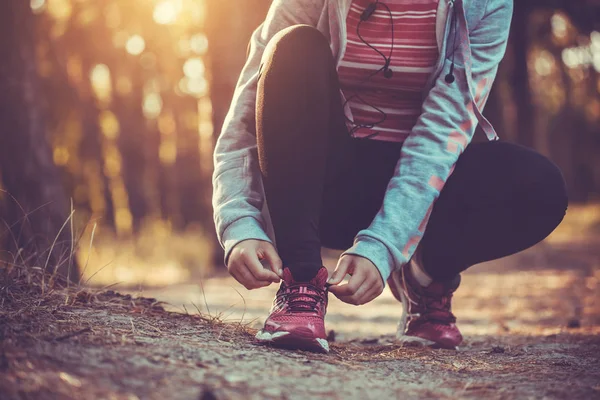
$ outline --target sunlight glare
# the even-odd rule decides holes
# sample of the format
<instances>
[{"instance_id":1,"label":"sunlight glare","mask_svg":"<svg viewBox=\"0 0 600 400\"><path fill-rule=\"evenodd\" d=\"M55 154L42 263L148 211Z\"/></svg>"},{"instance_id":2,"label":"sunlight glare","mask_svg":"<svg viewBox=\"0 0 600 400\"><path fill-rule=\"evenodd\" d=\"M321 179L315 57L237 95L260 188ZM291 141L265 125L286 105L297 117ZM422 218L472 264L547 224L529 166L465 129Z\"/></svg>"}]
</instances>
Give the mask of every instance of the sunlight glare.
<instances>
[{"instance_id":1,"label":"sunlight glare","mask_svg":"<svg viewBox=\"0 0 600 400\"><path fill-rule=\"evenodd\" d=\"M112 93L111 80L111 74L110 70L108 66L104 64L98 64L94 66L90 74L90 78L92 85L93 90L97 99L101 102L106 104L110 102L111 97Z\"/></svg>"},{"instance_id":2,"label":"sunlight glare","mask_svg":"<svg viewBox=\"0 0 600 400\"><path fill-rule=\"evenodd\" d=\"M122 234L126 233L130 233L132 229L133 219L131 213L129 209L124 207L116 209L115 214L115 223L118 232Z\"/></svg>"},{"instance_id":3,"label":"sunlight glare","mask_svg":"<svg viewBox=\"0 0 600 400\"><path fill-rule=\"evenodd\" d=\"M561 39L565 38L567 34L568 22L564 15L560 13L556 13L552 16L551 20L552 32L557 38Z\"/></svg>"},{"instance_id":4,"label":"sunlight glare","mask_svg":"<svg viewBox=\"0 0 600 400\"><path fill-rule=\"evenodd\" d=\"M183 71L186 76L190 78L195 79L203 77L205 70L205 66L203 62L200 58L190 58L185 62L183 67Z\"/></svg>"},{"instance_id":5,"label":"sunlight glare","mask_svg":"<svg viewBox=\"0 0 600 400\"><path fill-rule=\"evenodd\" d=\"M600 32L596 31L593 31L590 35L591 46L592 52L600 52Z\"/></svg>"},{"instance_id":6,"label":"sunlight glare","mask_svg":"<svg viewBox=\"0 0 600 400\"><path fill-rule=\"evenodd\" d=\"M205 34L197 34L193 36L192 36L189 43L190 43L191 50L195 53L201 55L205 54L208 48L208 40Z\"/></svg>"},{"instance_id":7,"label":"sunlight glare","mask_svg":"<svg viewBox=\"0 0 600 400\"><path fill-rule=\"evenodd\" d=\"M579 67L585 65L589 65L591 61L591 56L590 51L588 47L574 47L572 48L568 48L563 50L562 55L562 59L565 64L570 68L574 68Z\"/></svg>"},{"instance_id":8,"label":"sunlight glare","mask_svg":"<svg viewBox=\"0 0 600 400\"><path fill-rule=\"evenodd\" d=\"M128 39L125 46L127 52L132 55L140 55L145 49L145 40L139 35L135 34Z\"/></svg>"},{"instance_id":9,"label":"sunlight glare","mask_svg":"<svg viewBox=\"0 0 600 400\"><path fill-rule=\"evenodd\" d=\"M35 14L38 14L44 11L46 4L46 0L31 0L30 4L31 8Z\"/></svg>"},{"instance_id":10,"label":"sunlight glare","mask_svg":"<svg viewBox=\"0 0 600 400\"><path fill-rule=\"evenodd\" d=\"M173 135L176 131L176 123L172 113L167 113L159 117L158 124L159 131L164 135L168 136Z\"/></svg>"},{"instance_id":11,"label":"sunlight glare","mask_svg":"<svg viewBox=\"0 0 600 400\"><path fill-rule=\"evenodd\" d=\"M195 97L200 98L206 95L208 91L208 85L207 81L203 77L199 78L193 78L183 77L179 83L178 88L181 92Z\"/></svg>"},{"instance_id":12,"label":"sunlight glare","mask_svg":"<svg viewBox=\"0 0 600 400\"><path fill-rule=\"evenodd\" d=\"M201 78L202 79L192 79L188 81L187 86L187 91L191 94L197 97L201 97L207 94L208 84L205 79Z\"/></svg>"},{"instance_id":13,"label":"sunlight glare","mask_svg":"<svg viewBox=\"0 0 600 400\"><path fill-rule=\"evenodd\" d=\"M535 61L535 69L537 73L541 76L546 76L550 75L552 71L555 64L554 58L550 52L546 50L542 50L538 56Z\"/></svg>"},{"instance_id":14,"label":"sunlight glare","mask_svg":"<svg viewBox=\"0 0 600 400\"><path fill-rule=\"evenodd\" d=\"M120 154L117 149L114 147L106 154L105 161L104 171L107 177L112 178L116 178L120 176L122 168L122 158Z\"/></svg>"},{"instance_id":15,"label":"sunlight glare","mask_svg":"<svg viewBox=\"0 0 600 400\"><path fill-rule=\"evenodd\" d=\"M68 164L70 157L70 156L69 152L67 148L62 146L58 146L54 149L53 153L53 157L54 163L58 166L64 166Z\"/></svg>"},{"instance_id":16,"label":"sunlight glare","mask_svg":"<svg viewBox=\"0 0 600 400\"><path fill-rule=\"evenodd\" d=\"M52 17L59 21L64 21L68 20L72 13L73 8L71 3L67 0L48 0L48 11Z\"/></svg>"},{"instance_id":17,"label":"sunlight glare","mask_svg":"<svg viewBox=\"0 0 600 400\"><path fill-rule=\"evenodd\" d=\"M149 93L144 97L143 108L143 112L147 119L156 119L160 114L162 110L163 104L162 98L161 98L160 94L156 93Z\"/></svg>"},{"instance_id":18,"label":"sunlight glare","mask_svg":"<svg viewBox=\"0 0 600 400\"><path fill-rule=\"evenodd\" d=\"M593 31L590 36L591 43L590 44L590 52L591 50L593 60L592 61L594 67L596 71L600 73L600 32L596 31Z\"/></svg>"},{"instance_id":19,"label":"sunlight glare","mask_svg":"<svg viewBox=\"0 0 600 400\"><path fill-rule=\"evenodd\" d=\"M110 111L106 110L101 113L99 118L100 120L100 126L103 133L108 139L114 139L118 136L120 128L120 124L116 116Z\"/></svg>"},{"instance_id":20,"label":"sunlight glare","mask_svg":"<svg viewBox=\"0 0 600 400\"><path fill-rule=\"evenodd\" d=\"M161 143L159 149L159 157L163 165L172 165L176 161L177 155L177 148L176 144L174 140L168 140Z\"/></svg>"},{"instance_id":21,"label":"sunlight glare","mask_svg":"<svg viewBox=\"0 0 600 400\"><path fill-rule=\"evenodd\" d=\"M164 25L171 24L175 23L177 19L178 15L178 11L175 5L170 1L162 1L155 6L153 14L153 18L156 23Z\"/></svg>"}]
</instances>

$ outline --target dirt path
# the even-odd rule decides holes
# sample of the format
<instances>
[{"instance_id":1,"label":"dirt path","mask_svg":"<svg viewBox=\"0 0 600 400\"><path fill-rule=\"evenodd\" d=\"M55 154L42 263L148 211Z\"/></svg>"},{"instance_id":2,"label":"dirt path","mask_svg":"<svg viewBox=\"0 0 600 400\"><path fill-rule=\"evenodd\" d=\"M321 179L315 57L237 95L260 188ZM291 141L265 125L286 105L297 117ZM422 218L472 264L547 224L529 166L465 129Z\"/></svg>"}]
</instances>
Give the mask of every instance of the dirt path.
<instances>
[{"instance_id":1,"label":"dirt path","mask_svg":"<svg viewBox=\"0 0 600 400\"><path fill-rule=\"evenodd\" d=\"M398 308L387 293L368 307L353 308L333 301L327 321L338 337L329 355L281 351L257 345L252 341L253 330L235 319L263 319L272 291L241 293L243 302L227 278L218 278L204 283L205 297L199 287L187 286L148 293L171 301L173 307L185 307L191 315L166 311L151 299L135 299L110 292L102 294L59 291L41 296L39 288L0 280L0 399L102 399L355 398L478 398L499 399L528 398L589 399L600 397L600 260L589 247L561 249L540 249L512 259L487 265L466 274L455 307L467 339L459 352L399 346L391 340ZM219 314L231 322L223 323L207 316L206 305L212 315ZM191 314L195 303L205 316Z\"/></svg>"}]
</instances>

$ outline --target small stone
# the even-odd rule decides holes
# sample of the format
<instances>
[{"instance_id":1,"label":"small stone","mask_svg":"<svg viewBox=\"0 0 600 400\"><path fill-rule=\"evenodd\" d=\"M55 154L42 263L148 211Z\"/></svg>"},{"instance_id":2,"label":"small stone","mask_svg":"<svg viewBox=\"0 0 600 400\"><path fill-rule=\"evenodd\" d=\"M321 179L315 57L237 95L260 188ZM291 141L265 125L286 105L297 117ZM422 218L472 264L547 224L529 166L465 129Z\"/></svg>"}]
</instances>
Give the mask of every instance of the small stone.
<instances>
[{"instance_id":1,"label":"small stone","mask_svg":"<svg viewBox=\"0 0 600 400\"><path fill-rule=\"evenodd\" d=\"M493 346L491 352L497 354L505 353L505 348L501 346Z\"/></svg>"},{"instance_id":2,"label":"small stone","mask_svg":"<svg viewBox=\"0 0 600 400\"><path fill-rule=\"evenodd\" d=\"M282 391L278 388L267 388L262 391L262 393L263 395L273 397L281 397L282 395Z\"/></svg>"},{"instance_id":3,"label":"small stone","mask_svg":"<svg viewBox=\"0 0 600 400\"><path fill-rule=\"evenodd\" d=\"M245 376L237 374L227 374L229 375L225 375L224 378L228 383L237 383L246 381L247 379Z\"/></svg>"},{"instance_id":4,"label":"small stone","mask_svg":"<svg viewBox=\"0 0 600 400\"><path fill-rule=\"evenodd\" d=\"M81 387L82 383L79 379L65 372L61 372L59 375L59 378L70 385L76 387Z\"/></svg>"}]
</instances>

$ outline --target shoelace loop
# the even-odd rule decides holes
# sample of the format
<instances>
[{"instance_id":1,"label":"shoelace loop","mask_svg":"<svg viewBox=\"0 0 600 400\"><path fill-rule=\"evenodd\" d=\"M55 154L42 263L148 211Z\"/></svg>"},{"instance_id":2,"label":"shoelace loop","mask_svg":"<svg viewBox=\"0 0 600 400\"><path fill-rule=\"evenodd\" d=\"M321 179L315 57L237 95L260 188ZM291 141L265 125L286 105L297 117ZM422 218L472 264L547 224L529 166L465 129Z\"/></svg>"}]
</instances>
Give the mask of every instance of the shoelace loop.
<instances>
[{"instance_id":1,"label":"shoelace loop","mask_svg":"<svg viewBox=\"0 0 600 400\"><path fill-rule=\"evenodd\" d=\"M325 290L319 288L311 284L305 283L294 283L296 284L287 285L277 296L277 301L278 305L288 304L288 310L291 312L305 312L315 310L319 304L324 301L325 294ZM306 291L301 291L301 288L306 288Z\"/></svg>"}]
</instances>

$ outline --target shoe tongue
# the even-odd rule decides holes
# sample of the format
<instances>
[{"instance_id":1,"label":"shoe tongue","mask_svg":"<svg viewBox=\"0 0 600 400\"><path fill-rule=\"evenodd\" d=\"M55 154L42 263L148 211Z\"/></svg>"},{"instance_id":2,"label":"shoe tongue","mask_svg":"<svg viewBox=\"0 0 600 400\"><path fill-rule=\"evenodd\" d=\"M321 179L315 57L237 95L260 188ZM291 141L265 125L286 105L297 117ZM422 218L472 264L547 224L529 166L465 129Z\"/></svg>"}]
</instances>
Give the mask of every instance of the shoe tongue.
<instances>
[{"instance_id":1,"label":"shoe tongue","mask_svg":"<svg viewBox=\"0 0 600 400\"><path fill-rule=\"evenodd\" d=\"M444 296L448 291L448 290L447 286L440 282L432 282L429 286L420 288L424 292L425 292L430 295L439 296Z\"/></svg>"},{"instance_id":2,"label":"shoe tongue","mask_svg":"<svg viewBox=\"0 0 600 400\"><path fill-rule=\"evenodd\" d=\"M422 287L422 290L430 294L441 296L448 295L456 291L460 284L461 280L461 276L457 275L454 279L448 281L440 282L432 282L428 287Z\"/></svg>"},{"instance_id":3,"label":"shoe tongue","mask_svg":"<svg viewBox=\"0 0 600 400\"><path fill-rule=\"evenodd\" d=\"M308 283L315 286L319 288L324 288L328 278L328 272L325 267L321 267L316 274ZM297 281L296 281L292 273L288 267L283 270L283 281L288 285L293 284L302 283Z\"/></svg>"},{"instance_id":4,"label":"shoe tongue","mask_svg":"<svg viewBox=\"0 0 600 400\"><path fill-rule=\"evenodd\" d=\"M295 280L289 268L285 268L283 272L283 280L286 286L294 285L290 290L288 300L292 309L296 311L314 313L317 302L313 296L321 294L316 288L324 290L326 282L328 278L328 271L323 267L318 271L316 276L312 278L309 282L299 282ZM285 290L285 286L281 287Z\"/></svg>"},{"instance_id":5,"label":"shoe tongue","mask_svg":"<svg viewBox=\"0 0 600 400\"><path fill-rule=\"evenodd\" d=\"M285 283L289 285L295 283L294 277L293 276L289 268L285 268L283 271L283 276L282 278Z\"/></svg>"},{"instance_id":6,"label":"shoe tongue","mask_svg":"<svg viewBox=\"0 0 600 400\"><path fill-rule=\"evenodd\" d=\"M311 284L319 288L324 288L328 279L329 275L328 271L325 267L321 267L318 272L316 276L310 281Z\"/></svg>"}]
</instances>

